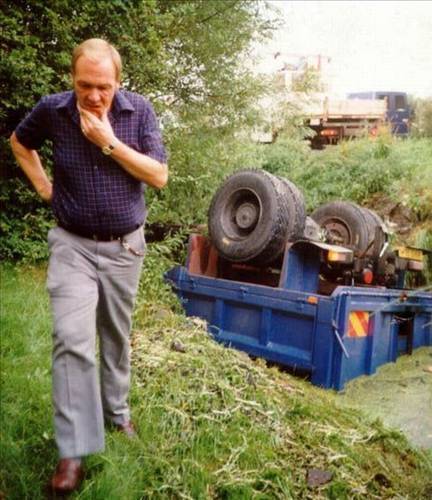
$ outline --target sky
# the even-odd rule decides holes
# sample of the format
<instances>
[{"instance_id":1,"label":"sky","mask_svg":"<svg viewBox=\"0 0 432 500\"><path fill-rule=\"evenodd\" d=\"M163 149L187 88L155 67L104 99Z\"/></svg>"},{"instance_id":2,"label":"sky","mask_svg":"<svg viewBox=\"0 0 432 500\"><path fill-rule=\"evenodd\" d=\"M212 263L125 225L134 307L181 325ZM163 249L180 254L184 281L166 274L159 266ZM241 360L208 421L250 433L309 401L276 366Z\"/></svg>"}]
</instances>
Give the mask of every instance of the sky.
<instances>
[{"instance_id":1,"label":"sky","mask_svg":"<svg viewBox=\"0 0 432 500\"><path fill-rule=\"evenodd\" d=\"M350 92L372 90L403 91L418 97L432 96L432 1L299 1L271 0L271 3L280 9L284 18L284 27L276 35L273 42L260 50L264 58L261 68L265 70L274 69L280 61L272 56L278 51L284 54L312 55L319 54L330 58L330 62L322 67L329 84L328 94L341 97Z\"/></svg>"}]
</instances>

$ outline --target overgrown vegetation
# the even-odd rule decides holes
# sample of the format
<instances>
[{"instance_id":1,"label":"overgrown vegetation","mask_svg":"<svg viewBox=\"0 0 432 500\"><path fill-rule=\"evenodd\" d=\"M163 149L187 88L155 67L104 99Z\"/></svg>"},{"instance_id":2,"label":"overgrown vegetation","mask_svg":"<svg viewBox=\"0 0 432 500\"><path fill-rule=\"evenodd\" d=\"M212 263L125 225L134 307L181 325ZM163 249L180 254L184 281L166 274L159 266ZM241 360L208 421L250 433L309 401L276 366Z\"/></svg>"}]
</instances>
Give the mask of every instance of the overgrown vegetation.
<instances>
[{"instance_id":1,"label":"overgrown vegetation","mask_svg":"<svg viewBox=\"0 0 432 500\"><path fill-rule=\"evenodd\" d=\"M414 113L414 117L412 125L412 132L415 137L421 137L432 138L432 98L421 98L415 99L413 103Z\"/></svg>"},{"instance_id":2,"label":"overgrown vegetation","mask_svg":"<svg viewBox=\"0 0 432 500\"><path fill-rule=\"evenodd\" d=\"M204 134L189 135L187 142L183 142L184 149L176 148L179 164L189 164L191 171L186 176L178 175L173 171L168 187L161 192L152 193L148 190L149 222L180 226L186 229L193 225L206 223L208 206L214 193L224 177L241 168L263 168L272 173L286 177L295 183L303 191L309 212L326 201L338 199L351 200L374 209L386 220L395 226L396 235L401 242L431 248L432 219L432 142L427 139L398 140L385 136L373 141L368 139L346 142L321 152L311 151L306 142L281 136L273 145L258 145L244 139L231 138L221 142L219 135ZM36 204L28 189L21 183L14 193L1 198L3 203L11 203L9 209L1 214L1 226L6 235L0 243L1 254L7 258L24 258L31 261L46 257L45 234L50 220L45 209ZM400 212L408 220L399 235L397 225ZM204 163L209 167L205 170L199 171ZM23 206L27 211L23 216Z\"/></svg>"},{"instance_id":3,"label":"overgrown vegetation","mask_svg":"<svg viewBox=\"0 0 432 500\"><path fill-rule=\"evenodd\" d=\"M133 416L139 427L139 438L131 443L118 434L108 434L106 453L91 457L87 462L88 475L81 490L74 498L88 499L133 500L143 498L212 498L223 499L246 498L332 498L337 499L388 498L427 499L432 491L432 458L429 452L414 451L400 434L387 430L379 423L365 420L361 413L337 408L332 392L319 390L300 380L250 360L245 354L222 347L211 340L201 322L174 314L160 305L157 310L144 307L153 293L143 289L132 338L134 375L131 398ZM50 324L43 268L2 266L2 354L1 457L0 490L9 499L44 498L44 486L57 460L53 436L50 401ZM308 485L308 476L314 468L328 474L326 482L319 486ZM158 270L147 266L144 281L153 279Z\"/></svg>"},{"instance_id":4,"label":"overgrown vegetation","mask_svg":"<svg viewBox=\"0 0 432 500\"><path fill-rule=\"evenodd\" d=\"M309 210L327 201L334 199L342 199L351 200L364 205L373 204L377 197L387 198L396 203L401 203L413 210L417 222L423 222L430 219L432 210L432 194L429 188L432 182L432 142L428 140L399 140L383 134L375 141L367 139L344 142L340 145L318 153L310 150L305 143L288 139L280 141L268 149L263 161L263 168L273 173L287 177L299 186L304 192Z\"/></svg>"},{"instance_id":5,"label":"overgrown vegetation","mask_svg":"<svg viewBox=\"0 0 432 500\"><path fill-rule=\"evenodd\" d=\"M304 193L309 210L330 199L349 199L372 207L389 220L398 209L409 209L411 225L419 229L403 236L426 248L432 248L432 143L425 139L398 141L382 134L375 142L360 139L316 154L301 139L281 135L273 146L256 145L250 141L248 127L260 123L253 101L263 90L263 81L256 82L244 65L252 42L267 36L275 25L263 3L252 0L211 0L51 1L10 1L2 10L0 77L2 137L0 155L2 170L0 228L3 234L0 245L1 257L32 262L47 259L46 231L53 222L49 211L28 188L12 159L7 142L8 134L42 94L69 89L68 69L71 47L89 36L104 36L117 46L125 58L125 86L150 96L162 120L170 157L171 180L167 190L148 191L149 221L181 227L162 242L149 244L136 307L133 340L134 379L131 402L141 439L129 443L119 435L109 434L106 453L88 459L89 476L77 498L130 500L141 498L399 498L426 499L432 495L432 467L430 454L413 450L401 435L385 429L379 422L367 422L360 414L336 408L333 396L212 342L201 323L172 312L180 309L162 274L176 262L184 262L184 242L190 225L205 223L210 199L223 178L241 168L262 168L293 180ZM51 420L50 385L50 321L42 267L2 267L1 454L0 499L5 494L8 499L43 498L43 487L57 460ZM329 481L321 486L307 487L307 475L314 468L329 474ZM49 153L43 156L49 167Z\"/></svg>"},{"instance_id":6,"label":"overgrown vegetation","mask_svg":"<svg viewBox=\"0 0 432 500\"><path fill-rule=\"evenodd\" d=\"M8 2L0 15L2 25L0 75L2 137L0 141L0 161L2 172L0 199L4 208L0 215L0 256L7 259L41 260L47 257L46 232L53 223L50 210L28 187L11 155L7 138L19 121L41 96L47 93L68 89L70 53L75 44L90 36L106 37L116 45L125 58L124 85L151 97L164 124L164 137L170 153L170 185L162 191L148 190L149 222L188 227L206 222L210 199L224 177L241 168L263 168L291 179L304 192L309 211L330 199L349 199L376 209L382 215L391 217L385 211L391 204L411 210L413 222L422 231L420 237L412 233L408 242L428 241L431 229L432 144L426 139L399 141L383 134L375 142L367 139L345 143L320 153L312 152L292 127L284 127L291 135L280 135L273 145L256 145L250 139L251 126L259 126L261 118L254 103L269 82L253 78L245 63L250 56L252 43L270 35L277 23L265 3L253 0L136 0L130 2L104 1L95 3L84 0L72 3L59 0L48 3L33 1ZM285 124L295 112L290 108L279 112ZM430 108L418 106L418 121ZM50 156L47 149L42 152L45 163L49 168ZM318 84L307 77L301 87Z\"/></svg>"},{"instance_id":7,"label":"overgrown vegetation","mask_svg":"<svg viewBox=\"0 0 432 500\"><path fill-rule=\"evenodd\" d=\"M0 227L4 235L0 250L2 257L33 259L46 256L37 242L45 239L49 211L33 193L22 197L25 182L11 155L7 139L18 123L43 95L70 89L70 59L73 46L92 36L106 38L118 48L124 59L123 86L150 97L164 126L164 138L169 151L172 185L169 191L147 194L156 220L193 220L193 207L190 203L190 194L196 192L198 200L208 195L211 188L208 176L223 175L225 162L236 161L230 144L235 131L259 119L252 103L263 90L264 82L252 77L249 62L252 44L270 36L277 22L265 2L257 0L103 0L95 2L89 0L45 2L38 0L4 2L0 14L0 95L0 162L2 173L0 196L4 209L1 214ZM44 165L49 167L50 155L43 152Z\"/></svg>"}]
</instances>

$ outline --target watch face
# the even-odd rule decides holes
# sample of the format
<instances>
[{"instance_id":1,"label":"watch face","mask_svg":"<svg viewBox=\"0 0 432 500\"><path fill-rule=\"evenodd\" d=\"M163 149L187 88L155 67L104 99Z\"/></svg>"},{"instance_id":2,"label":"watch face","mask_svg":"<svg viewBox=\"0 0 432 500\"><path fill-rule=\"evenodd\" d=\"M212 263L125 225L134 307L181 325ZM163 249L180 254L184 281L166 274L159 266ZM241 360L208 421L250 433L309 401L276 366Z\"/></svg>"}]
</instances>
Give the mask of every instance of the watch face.
<instances>
[{"instance_id":1,"label":"watch face","mask_svg":"<svg viewBox=\"0 0 432 500\"><path fill-rule=\"evenodd\" d=\"M106 155L110 155L112 151L115 148L111 145L106 146L102 147L102 152Z\"/></svg>"}]
</instances>

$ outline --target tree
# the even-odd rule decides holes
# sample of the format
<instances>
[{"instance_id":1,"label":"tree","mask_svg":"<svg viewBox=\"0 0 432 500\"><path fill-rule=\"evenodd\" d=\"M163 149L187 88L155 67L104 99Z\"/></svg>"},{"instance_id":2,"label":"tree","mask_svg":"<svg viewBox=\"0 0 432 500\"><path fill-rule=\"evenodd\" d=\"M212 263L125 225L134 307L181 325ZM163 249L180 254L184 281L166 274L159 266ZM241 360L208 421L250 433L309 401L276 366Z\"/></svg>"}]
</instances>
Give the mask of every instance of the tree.
<instances>
[{"instance_id":1,"label":"tree","mask_svg":"<svg viewBox=\"0 0 432 500\"><path fill-rule=\"evenodd\" d=\"M319 72L312 67L305 67L300 71L293 72L285 67L266 78L264 97L259 101L258 105L265 117L260 129L256 127L255 132L258 142L275 142L282 135L299 139L313 136L314 132L305 125L305 111L316 98L313 93L322 92L323 88Z\"/></svg>"},{"instance_id":2,"label":"tree","mask_svg":"<svg viewBox=\"0 0 432 500\"><path fill-rule=\"evenodd\" d=\"M193 219L196 215L189 201L190 191L198 186L195 180L207 175L209 168L217 168L217 157L224 137L233 136L233 131L255 119L251 103L262 88L244 64L253 43L270 36L276 24L265 2L257 0L86 0L53 0L49 2L42 0L3 0L0 17L2 28L0 36L0 93L1 97L0 118L2 125L0 161L2 165L2 201L19 212L4 211L0 223L3 231L11 231L10 217L21 219L26 215L40 211L42 224L33 223L32 233L45 230L46 211L36 197L26 195L24 204L22 183L7 143L7 138L21 119L42 95L70 88L69 68L71 51L76 44L87 38L98 37L107 39L118 48L124 59L124 86L150 97L165 126L164 134L171 157L172 188L149 197L155 208L154 213L167 219ZM12 256L18 254L8 247L6 254Z\"/></svg>"}]
</instances>

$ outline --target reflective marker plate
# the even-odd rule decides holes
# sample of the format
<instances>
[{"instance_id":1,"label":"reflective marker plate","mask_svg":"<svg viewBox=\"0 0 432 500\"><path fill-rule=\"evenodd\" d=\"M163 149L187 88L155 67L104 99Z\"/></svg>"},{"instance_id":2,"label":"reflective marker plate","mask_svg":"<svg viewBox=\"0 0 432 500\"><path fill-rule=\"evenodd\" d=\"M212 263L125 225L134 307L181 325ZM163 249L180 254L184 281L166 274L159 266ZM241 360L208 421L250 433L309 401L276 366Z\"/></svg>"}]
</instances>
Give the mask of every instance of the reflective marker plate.
<instances>
[{"instance_id":1,"label":"reflective marker plate","mask_svg":"<svg viewBox=\"0 0 432 500\"><path fill-rule=\"evenodd\" d=\"M398 249L398 253L399 257L411 260L423 261L423 252L420 250L404 247L399 247Z\"/></svg>"}]
</instances>

